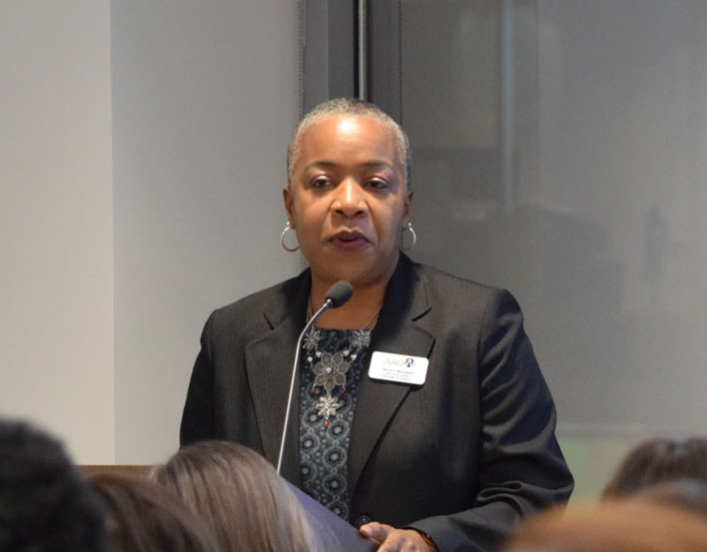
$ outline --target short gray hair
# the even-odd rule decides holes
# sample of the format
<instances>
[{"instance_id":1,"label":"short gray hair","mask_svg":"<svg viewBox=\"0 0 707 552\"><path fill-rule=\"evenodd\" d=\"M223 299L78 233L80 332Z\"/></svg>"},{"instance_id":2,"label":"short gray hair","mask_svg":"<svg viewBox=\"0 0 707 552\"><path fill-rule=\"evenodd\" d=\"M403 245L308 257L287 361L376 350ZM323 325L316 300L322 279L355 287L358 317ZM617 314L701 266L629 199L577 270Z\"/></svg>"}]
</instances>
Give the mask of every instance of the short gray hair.
<instances>
[{"instance_id":1,"label":"short gray hair","mask_svg":"<svg viewBox=\"0 0 707 552\"><path fill-rule=\"evenodd\" d=\"M296 129L288 148L287 157L287 166L288 186L292 181L294 166L300 154L300 149L301 136L308 128L326 118L333 116L354 116L365 117L376 121L391 131L396 141L396 149L403 166L404 178L407 189L411 188L410 184L412 163L411 150L408 137L400 125L379 107L374 104L357 99L347 98L338 98L321 103L311 110L300 122Z\"/></svg>"}]
</instances>

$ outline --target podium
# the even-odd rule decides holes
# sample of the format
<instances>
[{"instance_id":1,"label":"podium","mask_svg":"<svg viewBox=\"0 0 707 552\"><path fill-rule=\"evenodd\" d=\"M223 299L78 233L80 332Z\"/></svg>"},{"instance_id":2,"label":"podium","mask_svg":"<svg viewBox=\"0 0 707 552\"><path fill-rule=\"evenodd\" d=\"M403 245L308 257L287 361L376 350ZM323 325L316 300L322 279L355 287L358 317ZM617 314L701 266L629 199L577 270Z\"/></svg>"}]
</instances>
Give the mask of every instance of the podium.
<instances>
[{"instance_id":1,"label":"podium","mask_svg":"<svg viewBox=\"0 0 707 552\"><path fill-rule=\"evenodd\" d=\"M358 530L324 507L311 497L287 481L285 482L297 497L307 513L308 518L313 528L323 541L324 549L333 550L344 552L374 552L377 548L376 544L360 535Z\"/></svg>"}]
</instances>

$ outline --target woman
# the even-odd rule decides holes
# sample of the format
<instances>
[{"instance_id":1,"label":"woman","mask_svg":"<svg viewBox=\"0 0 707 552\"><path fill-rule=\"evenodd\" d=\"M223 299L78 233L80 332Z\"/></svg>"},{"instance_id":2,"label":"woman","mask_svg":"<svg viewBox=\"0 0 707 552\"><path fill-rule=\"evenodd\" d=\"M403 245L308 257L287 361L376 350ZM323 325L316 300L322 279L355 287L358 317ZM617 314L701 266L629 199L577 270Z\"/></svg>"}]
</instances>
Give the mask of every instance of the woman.
<instances>
[{"instance_id":1,"label":"woman","mask_svg":"<svg viewBox=\"0 0 707 552\"><path fill-rule=\"evenodd\" d=\"M356 526L384 550L483 550L493 546L521 515L568 497L573 483L556 442L554 406L522 327L522 314L509 293L456 278L414 262L400 252L403 234L415 235L410 226L409 146L403 130L377 107L353 100L333 100L318 107L299 124L288 154L289 186L283 190L288 229L292 229L311 268L295 278L213 312L205 327L186 402L181 429L182 444L209 438L235 440L260 452L273 463L277 460L295 344L309 316L323 304L328 287L342 279L353 284L353 297L340 308L327 311L304 341L295 403L284 456L283 475ZM411 368L389 369L402 362Z\"/></svg>"},{"instance_id":2,"label":"woman","mask_svg":"<svg viewBox=\"0 0 707 552\"><path fill-rule=\"evenodd\" d=\"M205 441L184 447L159 468L155 475L156 481L181 499L191 511L200 516L209 526L216 537L221 551L255 550L263 552L305 552L316 551L315 537L298 500L268 462L255 452L241 445L219 441Z\"/></svg>"},{"instance_id":3,"label":"woman","mask_svg":"<svg viewBox=\"0 0 707 552\"><path fill-rule=\"evenodd\" d=\"M214 552L218 550L208 529L201 519L194 515L162 487L145 480L113 474L96 474L88 480L102 500L106 514L107 538L108 543L107 552Z\"/></svg>"}]
</instances>

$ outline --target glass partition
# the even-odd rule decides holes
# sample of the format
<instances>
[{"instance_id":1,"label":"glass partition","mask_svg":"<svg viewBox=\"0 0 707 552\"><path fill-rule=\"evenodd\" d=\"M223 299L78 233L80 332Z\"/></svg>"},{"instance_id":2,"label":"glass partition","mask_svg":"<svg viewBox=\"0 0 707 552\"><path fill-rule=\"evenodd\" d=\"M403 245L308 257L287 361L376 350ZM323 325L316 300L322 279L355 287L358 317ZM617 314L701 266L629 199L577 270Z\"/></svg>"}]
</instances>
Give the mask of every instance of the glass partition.
<instances>
[{"instance_id":1,"label":"glass partition","mask_svg":"<svg viewBox=\"0 0 707 552\"><path fill-rule=\"evenodd\" d=\"M512 289L525 311L526 327L558 405L560 439L578 482L575 500L595 497L626 448L649 436L702 434L707 410L707 204L705 114L707 110L707 3L703 0L410 0L375 4L371 29L371 99L401 118L413 144L413 219L419 239L413 257L460 275Z\"/></svg>"}]
</instances>

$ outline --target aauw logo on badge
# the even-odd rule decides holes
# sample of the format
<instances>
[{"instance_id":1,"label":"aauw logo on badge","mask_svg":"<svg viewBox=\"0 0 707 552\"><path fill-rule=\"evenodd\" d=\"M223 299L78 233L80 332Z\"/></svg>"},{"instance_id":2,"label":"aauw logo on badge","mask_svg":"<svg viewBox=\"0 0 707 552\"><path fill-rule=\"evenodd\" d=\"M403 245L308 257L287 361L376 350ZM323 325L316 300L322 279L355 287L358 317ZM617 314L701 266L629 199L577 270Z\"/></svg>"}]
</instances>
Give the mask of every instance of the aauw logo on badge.
<instances>
[{"instance_id":1,"label":"aauw logo on badge","mask_svg":"<svg viewBox=\"0 0 707 552\"><path fill-rule=\"evenodd\" d=\"M427 358L376 351L372 356L368 374L372 379L417 385L421 385L425 383L429 361Z\"/></svg>"}]
</instances>

